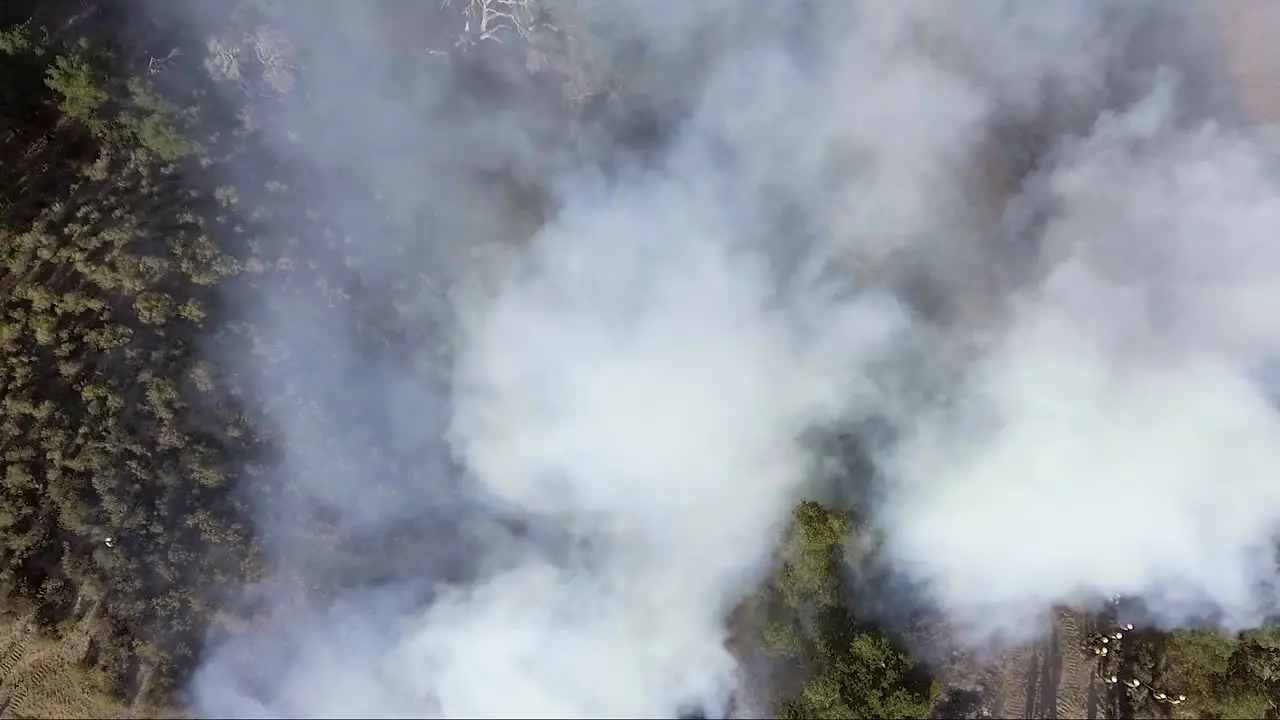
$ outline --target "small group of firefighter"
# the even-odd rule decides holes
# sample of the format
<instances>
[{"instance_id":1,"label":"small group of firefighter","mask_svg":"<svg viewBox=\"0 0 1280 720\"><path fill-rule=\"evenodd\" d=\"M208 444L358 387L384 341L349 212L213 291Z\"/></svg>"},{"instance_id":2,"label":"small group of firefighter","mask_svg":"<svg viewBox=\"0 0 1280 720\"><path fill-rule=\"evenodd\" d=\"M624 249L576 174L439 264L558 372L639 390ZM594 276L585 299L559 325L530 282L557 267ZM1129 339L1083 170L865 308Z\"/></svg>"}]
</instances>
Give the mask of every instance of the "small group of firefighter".
<instances>
[{"instance_id":1,"label":"small group of firefighter","mask_svg":"<svg viewBox=\"0 0 1280 720\"><path fill-rule=\"evenodd\" d=\"M1128 693L1133 694L1144 688L1148 691L1155 700L1177 706L1186 700L1186 695L1167 693L1147 684L1136 678L1122 680L1115 674L1102 677L1103 682L1109 685L1120 684L1126 687Z\"/></svg>"},{"instance_id":2,"label":"small group of firefighter","mask_svg":"<svg viewBox=\"0 0 1280 720\"><path fill-rule=\"evenodd\" d=\"M1084 647L1099 659L1097 674L1107 685L1123 684L1131 695L1144 687L1155 700L1177 706L1185 701L1186 697L1180 694L1170 694L1144 683L1136 678L1121 679L1116 675L1107 670L1108 660L1114 656L1121 640L1127 631L1132 631L1134 627L1131 623L1117 624L1110 632L1092 634Z\"/></svg>"},{"instance_id":3,"label":"small group of firefighter","mask_svg":"<svg viewBox=\"0 0 1280 720\"><path fill-rule=\"evenodd\" d=\"M1107 633L1095 633L1090 636L1084 648L1099 658L1107 658L1119 645L1119 641L1123 638L1125 631L1132 629L1132 625L1128 624Z\"/></svg>"}]
</instances>

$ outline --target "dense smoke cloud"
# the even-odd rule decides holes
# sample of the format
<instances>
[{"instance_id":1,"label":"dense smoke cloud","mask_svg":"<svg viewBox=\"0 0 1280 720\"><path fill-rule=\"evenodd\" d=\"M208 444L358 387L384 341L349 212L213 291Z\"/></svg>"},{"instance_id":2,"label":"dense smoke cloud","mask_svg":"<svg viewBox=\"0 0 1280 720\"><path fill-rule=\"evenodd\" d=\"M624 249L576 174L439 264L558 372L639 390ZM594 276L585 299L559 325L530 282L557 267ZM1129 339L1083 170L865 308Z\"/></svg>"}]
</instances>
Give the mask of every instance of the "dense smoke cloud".
<instances>
[{"instance_id":1,"label":"dense smoke cloud","mask_svg":"<svg viewBox=\"0 0 1280 720\"><path fill-rule=\"evenodd\" d=\"M1174 624L1220 612L1229 626L1252 626L1275 607L1267 579L1273 577L1280 488L1270 477L1280 457L1272 387L1255 371L1276 352L1280 317L1271 308L1280 250L1271 238L1280 215L1275 170L1253 144L1211 125L1180 133L1168 125L1169 85L1128 111L1102 119L1087 139L1065 144L1056 163L1028 192L1056 209L1039 231L1038 282L1015 296L1000 336L956 391L958 409L926 418L892 454L892 486L882 516L895 557L928 579L946 608L989 630L993 608L1005 616L1036 611L1051 602L1113 592L1144 596L1160 620Z\"/></svg>"},{"instance_id":2,"label":"dense smoke cloud","mask_svg":"<svg viewBox=\"0 0 1280 720\"><path fill-rule=\"evenodd\" d=\"M699 703L724 711L739 679L725 618L766 572L776 533L806 489L811 461L799 440L805 430L849 419L887 419L898 441L871 449L879 474L872 516L891 566L976 638L1028 632L1026 621L1052 605L1117 592L1143 595L1161 620L1178 623L1216 607L1234 624L1253 623L1270 605L1257 586L1274 571L1269 548L1280 512L1280 488L1266 475L1280 460L1280 429L1258 371L1277 351L1270 283L1280 258L1267 234L1280 210L1280 190L1257 144L1214 120L1229 117L1196 11L1168 2L639 2L559 2L550 10L573 14L595 33L584 54L601 69L636 72L632 98L664 118L662 146L646 154L615 153L606 120L548 156L538 152L557 131L555 111L531 96L494 103L427 59L390 57L361 3L324 4L305 18L278 18L307 60L307 88L262 123L280 154L315 169L318 199L335 201L360 182L379 188L393 224L344 208L355 264L371 286L396 273L421 272L433 288L400 309L402 318L452 341L443 360L421 350L409 363L372 362L344 341L343 322L281 296L253 300L276 313L277 342L300 358L287 375L263 378L263 396L315 394L313 415L277 417L286 452L277 495L256 500L275 565L326 585L328 599L299 608L271 583L252 592L279 614L269 634L214 644L191 690L198 713L227 716L660 717ZM348 531L396 536L394 548L316 547L298 531L312 505L328 507ZM548 217L532 219L475 177L499 171L548 189ZM395 471L362 454L375 437L397 456ZM349 428L350 448L323 444L319 428ZM917 390L954 377L942 396ZM389 88L370 78L412 75Z\"/></svg>"}]
</instances>

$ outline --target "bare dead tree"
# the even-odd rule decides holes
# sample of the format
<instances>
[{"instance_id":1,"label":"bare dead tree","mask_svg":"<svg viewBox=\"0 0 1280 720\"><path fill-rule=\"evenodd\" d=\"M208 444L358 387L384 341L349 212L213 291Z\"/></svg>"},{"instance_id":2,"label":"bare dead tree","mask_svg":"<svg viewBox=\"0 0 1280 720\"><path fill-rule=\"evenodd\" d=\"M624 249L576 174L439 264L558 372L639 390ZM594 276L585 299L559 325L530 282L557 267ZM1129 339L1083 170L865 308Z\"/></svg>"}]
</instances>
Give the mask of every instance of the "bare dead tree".
<instances>
[{"instance_id":1,"label":"bare dead tree","mask_svg":"<svg viewBox=\"0 0 1280 720\"><path fill-rule=\"evenodd\" d=\"M458 43L462 45L472 45L481 41L491 39L497 42L503 42L500 33L510 31L523 38L528 38L533 28L535 19L534 0L469 0L463 11L465 22L463 34ZM451 5L452 0L442 0L441 7L446 8Z\"/></svg>"},{"instance_id":2,"label":"bare dead tree","mask_svg":"<svg viewBox=\"0 0 1280 720\"><path fill-rule=\"evenodd\" d=\"M208 55L204 65L215 78L234 82L247 90L243 64L245 57L260 64L262 81L274 92L284 94L292 88L297 69L293 61L293 47L282 33L270 28L263 27L243 35L237 40L220 37L210 38L207 42Z\"/></svg>"},{"instance_id":3,"label":"bare dead tree","mask_svg":"<svg viewBox=\"0 0 1280 720\"><path fill-rule=\"evenodd\" d=\"M177 57L181 56L181 52L180 48L174 47L165 57L150 57L148 65L148 76L154 76L171 68Z\"/></svg>"},{"instance_id":4,"label":"bare dead tree","mask_svg":"<svg viewBox=\"0 0 1280 720\"><path fill-rule=\"evenodd\" d=\"M247 39L254 51L255 56L262 67L264 81L275 91L282 94L291 89L297 69L291 60L293 49L287 38L281 32L265 27L251 34Z\"/></svg>"},{"instance_id":5,"label":"bare dead tree","mask_svg":"<svg viewBox=\"0 0 1280 720\"><path fill-rule=\"evenodd\" d=\"M215 78L239 83L242 78L239 57L241 50L240 45L227 43L222 37L212 37L207 40L208 57L205 62L205 67Z\"/></svg>"}]
</instances>

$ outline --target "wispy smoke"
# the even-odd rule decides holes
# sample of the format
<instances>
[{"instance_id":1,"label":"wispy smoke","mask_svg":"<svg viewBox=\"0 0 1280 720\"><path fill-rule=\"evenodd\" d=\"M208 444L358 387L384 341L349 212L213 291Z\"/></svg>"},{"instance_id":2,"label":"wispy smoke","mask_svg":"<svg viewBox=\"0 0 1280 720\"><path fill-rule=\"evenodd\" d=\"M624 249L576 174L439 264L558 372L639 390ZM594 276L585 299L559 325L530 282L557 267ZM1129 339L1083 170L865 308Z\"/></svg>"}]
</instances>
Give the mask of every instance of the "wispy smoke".
<instances>
[{"instance_id":1,"label":"wispy smoke","mask_svg":"<svg viewBox=\"0 0 1280 720\"><path fill-rule=\"evenodd\" d=\"M627 2L556 3L589 28L584 53L599 68L635 78L630 97L665 119L661 147L647 154L614 153L607 127L582 127L583 141L555 142L563 117L530 95L496 101L429 60L389 55L364 3L329 4L284 23L308 61L305 89L262 123L279 154L311 167L352 238L346 263L367 287L419 273L429 289L394 298L409 337L429 330L451 349L441 359L414 345L408 361L370 360L345 330L360 319L313 311L312 296L266 290L257 312L295 361L268 372L246 355L235 360L261 378L263 398L305 398L309 413L273 408L287 457L256 505L275 565L325 590L299 606L275 583L253 591L278 617L263 633L213 644L191 691L198 713L223 716L659 717L696 704L724 711L739 679L725 618L765 573L777 531L806 488L811 463L798 438L808 429L844 420L879 417L895 427L896 443L870 449L880 474L872 517L892 566L977 638L1020 632L1047 606L1117 592L1145 595L1160 619L1177 623L1216 607L1233 624L1253 623L1271 606L1258 587L1273 574L1272 536L1280 516L1280 430L1261 369L1275 356L1280 305L1271 286L1280 258L1268 233L1280 216L1280 191L1260 147L1214 119L1230 117L1198 12L1169 2ZM372 546L319 545L300 529L317 512ZM548 193L535 212L482 178L500 173ZM383 196L382 217L343 195L366 184ZM943 397L917 390L951 377ZM503 83L501 63L485 76Z\"/></svg>"}]
</instances>

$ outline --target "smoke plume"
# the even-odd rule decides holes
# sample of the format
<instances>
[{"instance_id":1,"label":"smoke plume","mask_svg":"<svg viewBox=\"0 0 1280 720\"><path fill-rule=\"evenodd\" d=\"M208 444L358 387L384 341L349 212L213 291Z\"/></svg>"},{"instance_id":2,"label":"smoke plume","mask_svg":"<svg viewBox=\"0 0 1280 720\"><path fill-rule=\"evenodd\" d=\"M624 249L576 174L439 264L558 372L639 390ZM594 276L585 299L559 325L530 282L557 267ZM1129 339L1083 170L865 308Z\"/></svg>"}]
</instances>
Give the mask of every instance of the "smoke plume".
<instances>
[{"instance_id":1,"label":"smoke plume","mask_svg":"<svg viewBox=\"0 0 1280 720\"><path fill-rule=\"evenodd\" d=\"M245 352L230 359L257 379L286 452L276 476L253 499L274 566L325 590L299 602L276 582L245 592L275 612L265 631L212 643L191 690L195 711L208 716L662 717L696 705L726 713L741 676L727 642L727 616L767 573L776 537L812 475L804 432L848 420L886 420L895 441L868 448L877 470L870 516L891 567L976 639L1032 633L1046 608L1117 592L1144 596L1159 621L1176 625L1216 610L1227 625L1251 625L1272 609L1273 537L1280 514L1280 432L1267 371L1280 343L1276 290L1280 189L1264 149L1238 126L1201 9L1170 2L982 2L798 0L768 2L553 2L546 8L580 24L585 63L622 81L620 110L572 126L512 69L504 48L483 77L503 95L416 45L397 55L364 3L318 3L302 17L275 17L304 61L303 88L256 121L281 161L304 167L350 237L348 256L306 259L353 268L366 288L421 276L421 289L394 299L409 358L370 357L348 337L362 318L336 317L305 290L270 289L244 301L292 361L269 368ZM618 114L657 116L660 137L642 150L624 146ZM318 544L301 530L316 512L374 543ZM546 194L532 210L491 180L496 173ZM351 198L374 187L378 212ZM463 28L431 26L446 45ZM285 411L288 399L305 398L308 412ZM280 226L277 242L305 231Z\"/></svg>"}]
</instances>

